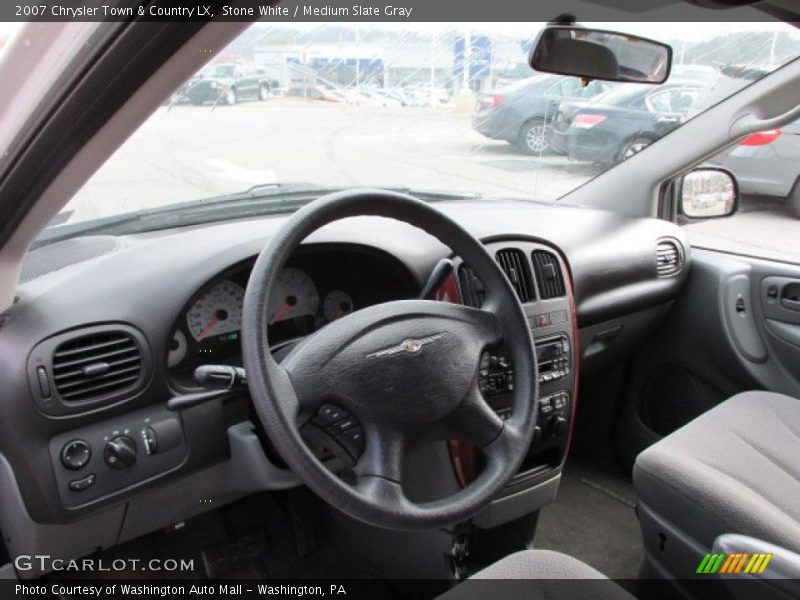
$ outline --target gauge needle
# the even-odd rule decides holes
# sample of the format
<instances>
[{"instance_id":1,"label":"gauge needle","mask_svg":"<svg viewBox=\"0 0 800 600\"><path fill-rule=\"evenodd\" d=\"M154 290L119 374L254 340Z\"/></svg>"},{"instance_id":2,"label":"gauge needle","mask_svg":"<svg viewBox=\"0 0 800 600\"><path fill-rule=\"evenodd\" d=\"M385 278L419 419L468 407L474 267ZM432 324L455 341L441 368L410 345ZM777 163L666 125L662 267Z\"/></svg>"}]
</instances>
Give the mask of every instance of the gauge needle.
<instances>
[{"instance_id":1,"label":"gauge needle","mask_svg":"<svg viewBox=\"0 0 800 600\"><path fill-rule=\"evenodd\" d=\"M288 302L286 302L277 309L275 311L270 319L270 324L274 323L278 319L284 314L291 308L291 304Z\"/></svg>"},{"instance_id":2,"label":"gauge needle","mask_svg":"<svg viewBox=\"0 0 800 600\"><path fill-rule=\"evenodd\" d=\"M208 333L218 324L220 320L218 317L214 317L200 332L198 335L198 339L202 339Z\"/></svg>"}]
</instances>

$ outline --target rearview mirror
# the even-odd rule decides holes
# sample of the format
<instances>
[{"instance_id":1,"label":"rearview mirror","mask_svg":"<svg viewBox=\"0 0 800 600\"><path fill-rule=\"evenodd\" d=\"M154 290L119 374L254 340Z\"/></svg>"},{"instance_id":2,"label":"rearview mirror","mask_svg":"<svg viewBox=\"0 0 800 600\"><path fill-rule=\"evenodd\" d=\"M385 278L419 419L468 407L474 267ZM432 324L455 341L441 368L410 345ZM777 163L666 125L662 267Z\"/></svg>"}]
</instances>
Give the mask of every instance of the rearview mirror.
<instances>
[{"instance_id":1,"label":"rearview mirror","mask_svg":"<svg viewBox=\"0 0 800 600\"><path fill-rule=\"evenodd\" d=\"M671 66L672 50L669 45L636 36L615 32L577 27L552 26L544 28L533 47L529 62L534 70L589 79L656 84L663 83L668 78Z\"/></svg>"},{"instance_id":2,"label":"rearview mirror","mask_svg":"<svg viewBox=\"0 0 800 600\"><path fill-rule=\"evenodd\" d=\"M723 169L713 168L699 168L688 173L682 178L680 196L681 213L688 218L711 218L728 216L734 213L737 207L739 196L738 187L735 177L729 172Z\"/></svg>"}]
</instances>

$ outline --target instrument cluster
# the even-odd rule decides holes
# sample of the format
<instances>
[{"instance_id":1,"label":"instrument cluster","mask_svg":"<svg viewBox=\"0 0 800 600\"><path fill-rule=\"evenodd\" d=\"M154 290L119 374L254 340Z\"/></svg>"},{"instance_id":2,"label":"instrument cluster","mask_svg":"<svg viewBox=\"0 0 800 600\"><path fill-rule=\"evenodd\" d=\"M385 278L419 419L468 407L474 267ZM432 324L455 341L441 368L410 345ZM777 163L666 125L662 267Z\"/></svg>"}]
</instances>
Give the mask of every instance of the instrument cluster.
<instances>
[{"instance_id":1,"label":"instrument cluster","mask_svg":"<svg viewBox=\"0 0 800 600\"><path fill-rule=\"evenodd\" d=\"M395 259L372 252L348 250L301 252L281 271L267 303L270 344L277 346L305 336L363 307L382 302L415 296L416 285L409 271ZM174 381L180 386L193 387L193 369L202 364L226 364L242 366L240 343L244 294L253 260L232 268L206 284L193 297L177 321L167 348L167 366Z\"/></svg>"}]
</instances>

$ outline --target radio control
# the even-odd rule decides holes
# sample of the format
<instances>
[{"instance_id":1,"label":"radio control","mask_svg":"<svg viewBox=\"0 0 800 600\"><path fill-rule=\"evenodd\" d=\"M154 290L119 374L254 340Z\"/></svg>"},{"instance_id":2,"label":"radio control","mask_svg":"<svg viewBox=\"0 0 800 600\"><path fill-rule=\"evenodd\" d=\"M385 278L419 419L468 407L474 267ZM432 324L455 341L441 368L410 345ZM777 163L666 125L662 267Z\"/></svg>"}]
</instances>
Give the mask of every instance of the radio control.
<instances>
[{"instance_id":1,"label":"radio control","mask_svg":"<svg viewBox=\"0 0 800 600\"><path fill-rule=\"evenodd\" d=\"M506 357L500 354L491 354L487 351L481 358L479 370L479 389L484 396L494 396L503 393L507 393L514 390L514 372L510 360Z\"/></svg>"},{"instance_id":2,"label":"radio control","mask_svg":"<svg viewBox=\"0 0 800 600\"><path fill-rule=\"evenodd\" d=\"M539 373L539 383L545 383L557 380L566 376L570 371L570 345L569 338L565 335L560 335L555 337L536 339L536 350Z\"/></svg>"}]
</instances>

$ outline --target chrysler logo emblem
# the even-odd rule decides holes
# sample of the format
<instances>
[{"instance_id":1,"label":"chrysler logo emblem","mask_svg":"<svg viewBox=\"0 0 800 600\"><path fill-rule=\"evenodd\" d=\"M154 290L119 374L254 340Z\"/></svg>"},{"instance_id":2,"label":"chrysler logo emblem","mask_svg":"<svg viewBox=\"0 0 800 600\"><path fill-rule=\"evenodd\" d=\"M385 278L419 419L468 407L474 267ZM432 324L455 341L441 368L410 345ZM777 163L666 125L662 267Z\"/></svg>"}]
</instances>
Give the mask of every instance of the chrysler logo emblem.
<instances>
[{"instance_id":1,"label":"chrysler logo emblem","mask_svg":"<svg viewBox=\"0 0 800 600\"><path fill-rule=\"evenodd\" d=\"M370 353L365 356L368 358L375 358L387 356L391 356L402 353L413 354L417 354L421 352L425 346L434 342L444 336L445 332L435 334L417 339L407 339L399 344Z\"/></svg>"},{"instance_id":2,"label":"chrysler logo emblem","mask_svg":"<svg viewBox=\"0 0 800 600\"><path fill-rule=\"evenodd\" d=\"M418 340L410 339L409 340L405 340L402 344L403 349L408 353L417 353L421 351L424 345Z\"/></svg>"}]
</instances>

